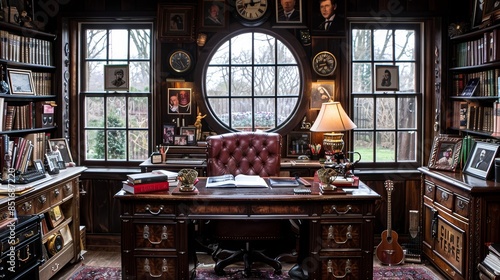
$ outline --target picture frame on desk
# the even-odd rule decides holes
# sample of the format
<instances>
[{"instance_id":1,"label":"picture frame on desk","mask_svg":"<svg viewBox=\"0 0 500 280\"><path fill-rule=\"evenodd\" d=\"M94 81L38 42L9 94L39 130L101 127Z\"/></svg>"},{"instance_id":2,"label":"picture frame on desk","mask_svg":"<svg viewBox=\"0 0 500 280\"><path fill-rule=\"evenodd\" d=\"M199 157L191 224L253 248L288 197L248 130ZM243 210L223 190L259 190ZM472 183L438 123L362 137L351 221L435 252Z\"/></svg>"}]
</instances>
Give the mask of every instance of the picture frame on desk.
<instances>
[{"instance_id":1,"label":"picture frame on desk","mask_svg":"<svg viewBox=\"0 0 500 280\"><path fill-rule=\"evenodd\" d=\"M188 145L188 136L186 135L174 135L174 145L177 146L184 146Z\"/></svg>"},{"instance_id":2,"label":"picture frame on desk","mask_svg":"<svg viewBox=\"0 0 500 280\"><path fill-rule=\"evenodd\" d=\"M311 141L311 132L290 132L287 136L287 154L286 152L287 157L297 157L303 155L308 155L310 154L310 150L309 145Z\"/></svg>"},{"instance_id":3,"label":"picture frame on desk","mask_svg":"<svg viewBox=\"0 0 500 280\"><path fill-rule=\"evenodd\" d=\"M468 175L474 176L484 180L490 179L491 175L491 171L494 160L498 152L500 145L495 143L491 143L480 141L476 141L473 145L471 152L464 167L463 172Z\"/></svg>"},{"instance_id":4,"label":"picture frame on desk","mask_svg":"<svg viewBox=\"0 0 500 280\"><path fill-rule=\"evenodd\" d=\"M50 148L52 153L61 155L60 156L58 161L62 161L66 164L73 162L72 156L70 152L68 144L67 139L63 138L55 138L51 139L48 139L48 144Z\"/></svg>"},{"instance_id":5,"label":"picture frame on desk","mask_svg":"<svg viewBox=\"0 0 500 280\"><path fill-rule=\"evenodd\" d=\"M166 123L164 124L163 125L163 131L162 136L163 134L163 144L171 145L174 144L174 136L176 133L175 134L176 124L174 123Z\"/></svg>"},{"instance_id":6,"label":"picture frame on desk","mask_svg":"<svg viewBox=\"0 0 500 280\"><path fill-rule=\"evenodd\" d=\"M458 137L452 137L436 136L434 140L428 165L429 169L437 169L442 170L455 171L460 161L460 158L462 146L462 138Z\"/></svg>"},{"instance_id":7,"label":"picture frame on desk","mask_svg":"<svg viewBox=\"0 0 500 280\"><path fill-rule=\"evenodd\" d=\"M12 94L31 95L35 95L36 93L34 88L34 84L31 70L18 69L14 69L8 68L7 71L9 81L10 91Z\"/></svg>"},{"instance_id":8,"label":"picture frame on desk","mask_svg":"<svg viewBox=\"0 0 500 280\"><path fill-rule=\"evenodd\" d=\"M180 130L180 135L184 135L187 136L187 145L195 145L196 143L196 127L192 126L187 126L185 127L181 127Z\"/></svg>"}]
</instances>

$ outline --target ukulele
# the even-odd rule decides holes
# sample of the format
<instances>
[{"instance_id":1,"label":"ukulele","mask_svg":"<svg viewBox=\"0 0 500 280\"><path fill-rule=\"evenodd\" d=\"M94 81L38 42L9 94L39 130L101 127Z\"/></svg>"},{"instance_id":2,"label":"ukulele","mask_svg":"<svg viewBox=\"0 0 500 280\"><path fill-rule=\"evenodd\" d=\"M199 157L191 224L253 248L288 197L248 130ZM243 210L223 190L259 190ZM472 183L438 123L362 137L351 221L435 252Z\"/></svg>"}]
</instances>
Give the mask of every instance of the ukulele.
<instances>
[{"instance_id":1,"label":"ukulele","mask_svg":"<svg viewBox=\"0 0 500 280\"><path fill-rule=\"evenodd\" d=\"M388 208L387 221L388 226L386 230L383 231L381 237L381 241L376 250L376 255L379 260L382 264L389 265L396 265L401 263L403 259L404 255L402 247L397 243L398 235L396 232L391 229L391 194L393 190L393 182L390 180L386 180L385 185L387 191L388 197L388 201L387 206Z\"/></svg>"}]
</instances>

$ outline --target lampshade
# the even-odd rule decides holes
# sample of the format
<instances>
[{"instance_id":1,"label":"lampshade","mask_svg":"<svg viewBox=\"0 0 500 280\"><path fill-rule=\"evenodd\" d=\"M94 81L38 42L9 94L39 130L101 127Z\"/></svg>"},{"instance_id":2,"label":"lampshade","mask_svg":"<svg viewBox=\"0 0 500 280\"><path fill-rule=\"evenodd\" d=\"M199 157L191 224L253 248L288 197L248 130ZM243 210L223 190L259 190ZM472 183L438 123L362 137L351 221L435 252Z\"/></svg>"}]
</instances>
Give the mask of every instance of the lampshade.
<instances>
[{"instance_id":1,"label":"lampshade","mask_svg":"<svg viewBox=\"0 0 500 280\"><path fill-rule=\"evenodd\" d=\"M332 132L345 131L353 129L357 127L352 121L344 110L339 102L327 102L323 103L317 118L310 129L311 131L318 132Z\"/></svg>"}]
</instances>

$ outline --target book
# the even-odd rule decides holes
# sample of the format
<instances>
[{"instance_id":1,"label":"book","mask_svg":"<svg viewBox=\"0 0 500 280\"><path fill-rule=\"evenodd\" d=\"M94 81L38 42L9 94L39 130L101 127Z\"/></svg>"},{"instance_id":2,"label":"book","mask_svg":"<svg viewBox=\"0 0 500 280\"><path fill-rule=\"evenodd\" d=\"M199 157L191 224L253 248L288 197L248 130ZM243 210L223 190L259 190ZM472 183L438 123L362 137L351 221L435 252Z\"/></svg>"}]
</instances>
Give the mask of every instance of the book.
<instances>
[{"instance_id":1,"label":"book","mask_svg":"<svg viewBox=\"0 0 500 280\"><path fill-rule=\"evenodd\" d=\"M138 184L150 182L154 182L167 181L169 180L169 176L159 172L147 172L143 173L131 174L127 175L127 181L131 184Z\"/></svg>"},{"instance_id":2,"label":"book","mask_svg":"<svg viewBox=\"0 0 500 280\"><path fill-rule=\"evenodd\" d=\"M495 257L494 253L489 252L486 256L483 261L483 265L486 265L495 275L500 276L500 259L497 257Z\"/></svg>"},{"instance_id":3,"label":"book","mask_svg":"<svg viewBox=\"0 0 500 280\"><path fill-rule=\"evenodd\" d=\"M499 275L495 275L494 271L489 268L484 262L480 262L477 266L478 270L482 273L488 276L488 279L492 279L496 280L500 279L500 277Z\"/></svg>"},{"instance_id":4,"label":"book","mask_svg":"<svg viewBox=\"0 0 500 280\"><path fill-rule=\"evenodd\" d=\"M265 180L261 177L257 175L247 175L241 174L234 176L231 174L225 174L227 175L211 176L207 178L206 186L207 188L222 187L250 187L263 188L267 188L268 186Z\"/></svg>"},{"instance_id":5,"label":"book","mask_svg":"<svg viewBox=\"0 0 500 280\"><path fill-rule=\"evenodd\" d=\"M500 258L500 243L491 243L488 247L489 251L495 254L496 254L497 257Z\"/></svg>"},{"instance_id":6,"label":"book","mask_svg":"<svg viewBox=\"0 0 500 280\"><path fill-rule=\"evenodd\" d=\"M285 178L271 178L269 179L269 183L271 187L297 187L300 185L296 178L289 178L283 177Z\"/></svg>"},{"instance_id":7,"label":"book","mask_svg":"<svg viewBox=\"0 0 500 280\"><path fill-rule=\"evenodd\" d=\"M152 192L169 190L169 184L171 184L167 181L153 182L148 183L134 184L132 185L127 182L129 181L123 181L123 184L122 189L127 192L134 194L144 193L148 193Z\"/></svg>"},{"instance_id":8,"label":"book","mask_svg":"<svg viewBox=\"0 0 500 280\"><path fill-rule=\"evenodd\" d=\"M151 172L154 173L162 174L166 175L168 177L168 181L176 181L178 176L178 172L176 172L165 170L155 170Z\"/></svg>"},{"instance_id":9,"label":"book","mask_svg":"<svg viewBox=\"0 0 500 280\"><path fill-rule=\"evenodd\" d=\"M480 81L479 78L471 78L467 83L462 93L462 97L463 96L469 97L475 95L476 92L479 86Z\"/></svg>"}]
</instances>

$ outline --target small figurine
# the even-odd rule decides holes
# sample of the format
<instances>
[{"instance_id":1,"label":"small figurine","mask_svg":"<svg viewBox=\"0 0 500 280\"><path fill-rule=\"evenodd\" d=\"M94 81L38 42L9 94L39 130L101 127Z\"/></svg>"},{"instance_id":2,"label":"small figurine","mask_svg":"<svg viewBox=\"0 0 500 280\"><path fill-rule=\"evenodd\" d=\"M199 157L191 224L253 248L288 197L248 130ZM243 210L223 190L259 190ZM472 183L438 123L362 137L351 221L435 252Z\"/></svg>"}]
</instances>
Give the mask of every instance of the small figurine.
<instances>
[{"instance_id":1,"label":"small figurine","mask_svg":"<svg viewBox=\"0 0 500 280\"><path fill-rule=\"evenodd\" d=\"M196 118L194 125L196 128L196 136L197 140L199 140L201 139L202 123L202 119L206 117L206 114L202 116L200 112L199 112Z\"/></svg>"},{"instance_id":2,"label":"small figurine","mask_svg":"<svg viewBox=\"0 0 500 280\"><path fill-rule=\"evenodd\" d=\"M304 116L302 123L301 129L309 129L311 128L311 124L310 122L306 122L307 120L307 116Z\"/></svg>"}]
</instances>

